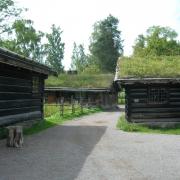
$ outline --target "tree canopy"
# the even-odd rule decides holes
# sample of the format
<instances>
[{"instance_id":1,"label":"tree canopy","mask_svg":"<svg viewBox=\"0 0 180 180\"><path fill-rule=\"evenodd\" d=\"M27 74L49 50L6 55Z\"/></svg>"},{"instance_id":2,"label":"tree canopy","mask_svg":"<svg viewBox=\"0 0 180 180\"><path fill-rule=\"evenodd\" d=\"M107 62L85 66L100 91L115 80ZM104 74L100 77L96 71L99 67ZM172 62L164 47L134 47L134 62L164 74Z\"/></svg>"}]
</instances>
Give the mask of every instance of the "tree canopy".
<instances>
[{"instance_id":1,"label":"tree canopy","mask_svg":"<svg viewBox=\"0 0 180 180\"><path fill-rule=\"evenodd\" d=\"M43 45L41 40L44 35L41 31L36 31L36 30L33 26L33 21L29 20L19 19L21 20L17 20L13 23L11 31L11 38L9 39L1 39L0 44L1 46L13 51L26 57L29 57L40 62L42 62L45 51L44 50L44 45Z\"/></svg>"},{"instance_id":2,"label":"tree canopy","mask_svg":"<svg viewBox=\"0 0 180 180\"><path fill-rule=\"evenodd\" d=\"M19 16L23 9L21 8L16 7L16 6L13 0L0 0L0 35L1 35L6 32L10 32L12 23L14 22L14 18L17 18Z\"/></svg>"},{"instance_id":3,"label":"tree canopy","mask_svg":"<svg viewBox=\"0 0 180 180\"><path fill-rule=\"evenodd\" d=\"M79 71L77 72L80 73L84 71L84 70L87 66L87 57L84 51L85 51L84 48L85 47L81 44L77 45L74 41L72 57L71 58L72 62L71 65L71 69Z\"/></svg>"},{"instance_id":4,"label":"tree canopy","mask_svg":"<svg viewBox=\"0 0 180 180\"><path fill-rule=\"evenodd\" d=\"M153 26L149 28L148 28L146 32L146 35L139 35L135 42L135 44L133 48L134 50L133 55L137 56L156 55L158 56L163 55L168 55L166 56L175 55L180 55L180 45L178 41L176 39L178 35L174 30L169 27Z\"/></svg>"},{"instance_id":5,"label":"tree canopy","mask_svg":"<svg viewBox=\"0 0 180 180\"><path fill-rule=\"evenodd\" d=\"M48 54L47 57L47 64L49 64L55 71L59 73L63 71L64 68L62 64L62 60L64 57L64 46L65 44L63 43L61 38L62 32L60 28L61 27L57 27L54 25L52 25L51 29L51 33L47 34L48 43L46 45L46 50Z\"/></svg>"},{"instance_id":6,"label":"tree canopy","mask_svg":"<svg viewBox=\"0 0 180 180\"><path fill-rule=\"evenodd\" d=\"M123 48L121 36L121 31L118 30L118 26L119 22L117 18L116 18L111 15L108 16L108 17L103 20L99 21L94 24L94 30L91 36L91 40L89 50L90 48L91 58L99 67L99 69L103 72L114 72L115 70L118 58L123 54Z\"/></svg>"}]
</instances>

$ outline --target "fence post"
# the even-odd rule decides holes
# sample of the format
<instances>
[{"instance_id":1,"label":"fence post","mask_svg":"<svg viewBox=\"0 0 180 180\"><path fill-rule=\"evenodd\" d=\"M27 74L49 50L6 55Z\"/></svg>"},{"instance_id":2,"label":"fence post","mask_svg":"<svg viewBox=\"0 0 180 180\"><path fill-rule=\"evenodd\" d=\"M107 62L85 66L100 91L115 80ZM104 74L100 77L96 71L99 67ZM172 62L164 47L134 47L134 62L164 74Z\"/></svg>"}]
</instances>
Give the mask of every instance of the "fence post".
<instances>
[{"instance_id":1,"label":"fence post","mask_svg":"<svg viewBox=\"0 0 180 180\"><path fill-rule=\"evenodd\" d=\"M83 101L81 96L80 98L80 103L81 113L83 113Z\"/></svg>"},{"instance_id":2,"label":"fence post","mask_svg":"<svg viewBox=\"0 0 180 180\"><path fill-rule=\"evenodd\" d=\"M74 106L74 101L73 96L71 96L71 100L72 108L72 115L75 111Z\"/></svg>"},{"instance_id":3,"label":"fence post","mask_svg":"<svg viewBox=\"0 0 180 180\"><path fill-rule=\"evenodd\" d=\"M88 95L88 108L89 110L91 105L90 102L90 97Z\"/></svg>"},{"instance_id":4,"label":"fence post","mask_svg":"<svg viewBox=\"0 0 180 180\"><path fill-rule=\"evenodd\" d=\"M64 97L61 97L60 106L60 115L63 116L64 114Z\"/></svg>"}]
</instances>

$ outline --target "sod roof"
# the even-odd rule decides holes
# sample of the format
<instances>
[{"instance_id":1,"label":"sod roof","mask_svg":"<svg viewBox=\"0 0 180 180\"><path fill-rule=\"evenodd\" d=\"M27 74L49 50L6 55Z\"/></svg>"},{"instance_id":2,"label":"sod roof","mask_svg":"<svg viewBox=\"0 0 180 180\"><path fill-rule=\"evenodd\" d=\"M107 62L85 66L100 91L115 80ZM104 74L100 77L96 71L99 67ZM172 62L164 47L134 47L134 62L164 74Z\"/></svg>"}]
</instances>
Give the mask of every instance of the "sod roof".
<instances>
[{"instance_id":1,"label":"sod roof","mask_svg":"<svg viewBox=\"0 0 180 180\"><path fill-rule=\"evenodd\" d=\"M112 84L114 79L114 75L112 74L102 74L92 75L82 74L76 75L62 74L57 77L53 76L51 76L47 79L45 83L46 87L62 87L79 88L110 88L110 87Z\"/></svg>"},{"instance_id":2,"label":"sod roof","mask_svg":"<svg viewBox=\"0 0 180 180\"><path fill-rule=\"evenodd\" d=\"M124 78L171 78L180 78L180 56L162 56L158 57L123 57L119 59L117 69L118 77L119 79Z\"/></svg>"}]
</instances>

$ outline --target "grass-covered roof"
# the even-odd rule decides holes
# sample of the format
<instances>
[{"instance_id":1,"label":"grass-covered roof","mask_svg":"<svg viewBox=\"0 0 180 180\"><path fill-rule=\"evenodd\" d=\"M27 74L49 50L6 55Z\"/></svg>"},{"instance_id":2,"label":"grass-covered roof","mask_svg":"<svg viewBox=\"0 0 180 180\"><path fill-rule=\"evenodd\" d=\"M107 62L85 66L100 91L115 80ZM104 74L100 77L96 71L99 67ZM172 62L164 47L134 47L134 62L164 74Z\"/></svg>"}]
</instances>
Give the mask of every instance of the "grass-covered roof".
<instances>
[{"instance_id":1,"label":"grass-covered roof","mask_svg":"<svg viewBox=\"0 0 180 180\"><path fill-rule=\"evenodd\" d=\"M112 74L101 74L93 75L83 74L73 75L65 74L61 74L57 77L53 76L51 76L47 79L45 83L46 87L63 87L80 88L109 88L112 84L114 79L114 75Z\"/></svg>"},{"instance_id":2,"label":"grass-covered roof","mask_svg":"<svg viewBox=\"0 0 180 180\"><path fill-rule=\"evenodd\" d=\"M161 56L159 57L123 57L119 59L118 64L118 78L180 78L180 56Z\"/></svg>"}]
</instances>

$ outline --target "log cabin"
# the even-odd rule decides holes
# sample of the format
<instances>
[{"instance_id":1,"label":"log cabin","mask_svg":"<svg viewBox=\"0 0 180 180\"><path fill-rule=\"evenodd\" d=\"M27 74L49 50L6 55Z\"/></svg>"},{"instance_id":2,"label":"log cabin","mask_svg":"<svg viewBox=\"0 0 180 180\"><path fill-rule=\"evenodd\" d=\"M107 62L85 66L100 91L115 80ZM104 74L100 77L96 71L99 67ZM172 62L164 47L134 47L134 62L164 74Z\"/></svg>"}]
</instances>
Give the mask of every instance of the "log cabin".
<instances>
[{"instance_id":1,"label":"log cabin","mask_svg":"<svg viewBox=\"0 0 180 180\"><path fill-rule=\"evenodd\" d=\"M50 104L51 103L60 103L60 102L63 97L64 101L65 101L70 103L72 98L77 102L83 101L83 104L89 104L89 106L97 106L106 109L116 108L118 103L118 92L115 88L113 83L114 75L104 75L106 74L100 75L77 75L63 74L65 75L61 75L58 77L50 77L47 81L45 89L45 102Z\"/></svg>"},{"instance_id":2,"label":"log cabin","mask_svg":"<svg viewBox=\"0 0 180 180\"><path fill-rule=\"evenodd\" d=\"M135 123L139 123L153 125L167 125L180 123L180 57L151 57L151 59L145 58L138 58L133 57L129 58L122 58L119 60L116 75L116 79L115 81L120 89L125 89L125 116L127 121Z\"/></svg>"},{"instance_id":3,"label":"log cabin","mask_svg":"<svg viewBox=\"0 0 180 180\"><path fill-rule=\"evenodd\" d=\"M43 110L44 88L44 81L48 76L49 74L54 73L50 68L42 64L36 62L30 59L17 54L5 49L0 48L0 126L3 126L16 123L18 122L35 120L39 120L43 119Z\"/></svg>"}]
</instances>

